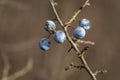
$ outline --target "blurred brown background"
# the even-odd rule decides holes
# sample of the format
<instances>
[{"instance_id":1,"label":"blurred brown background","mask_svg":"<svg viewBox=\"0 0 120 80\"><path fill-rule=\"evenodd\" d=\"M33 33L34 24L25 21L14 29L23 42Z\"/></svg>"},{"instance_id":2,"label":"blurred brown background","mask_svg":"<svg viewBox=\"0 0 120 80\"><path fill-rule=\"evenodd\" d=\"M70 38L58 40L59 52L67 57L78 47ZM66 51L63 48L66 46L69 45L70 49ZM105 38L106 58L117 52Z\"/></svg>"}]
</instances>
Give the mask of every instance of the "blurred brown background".
<instances>
[{"instance_id":1,"label":"blurred brown background","mask_svg":"<svg viewBox=\"0 0 120 80\"><path fill-rule=\"evenodd\" d=\"M16 80L90 80L90 78L88 74L83 70L80 71L75 69L66 72L64 69L67 66L72 62L76 64L80 64L79 61L73 51L67 54L67 50L71 47L70 46L67 42L61 45L56 43L52 38L53 37L50 38L52 42L52 46L50 50L45 52L39 49L38 44L40 38L49 36L48 35L48 33L43 29L43 25L44 21L48 19L52 19L54 17L51 6L50 5L48 1L49 0L0 0L0 54L5 53L3 54L7 54L10 62L10 70L9 74L11 74L19 70L25 66L29 57L29 56L33 56L34 60L34 66L32 70L27 74L22 77L21 77ZM78 25L78 21L82 19L83 18L87 18L91 20L92 26L90 30L87 33L85 40L89 40L93 41L97 44L96 45L91 47L88 51L86 57L88 63L92 70L94 71L97 69L107 69L108 73L98 76L98 80L120 80L120 53L119 55L120 49L120 35L120 4L119 6L120 0L90 0L91 6L84 9L77 19L75 23L73 23L74 27ZM59 5L57 7L58 12L60 15L61 19L65 22L69 20L73 14L75 10L77 10L80 6L85 0L55 0L57 1ZM3 60L1 54L0 57L0 78L2 75L2 73L4 65ZM60 27L59 25L56 27ZM60 29L62 28L58 28L56 29Z\"/></svg>"}]
</instances>

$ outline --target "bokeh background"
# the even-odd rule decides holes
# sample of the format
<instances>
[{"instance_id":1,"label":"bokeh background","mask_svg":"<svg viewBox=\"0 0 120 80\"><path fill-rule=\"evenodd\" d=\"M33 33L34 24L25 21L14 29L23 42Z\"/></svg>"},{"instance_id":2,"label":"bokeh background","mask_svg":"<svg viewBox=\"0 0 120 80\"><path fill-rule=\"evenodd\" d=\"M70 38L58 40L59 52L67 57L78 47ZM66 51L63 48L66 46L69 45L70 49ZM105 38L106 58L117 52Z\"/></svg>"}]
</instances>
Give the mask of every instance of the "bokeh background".
<instances>
[{"instance_id":1,"label":"bokeh background","mask_svg":"<svg viewBox=\"0 0 120 80\"><path fill-rule=\"evenodd\" d=\"M46 37L49 35L43 28L43 24L45 20L54 18L54 15L51 7L48 0L0 0L0 77L2 77L2 74L4 66L3 59L1 55L1 54L5 54L8 56L10 64L10 68L9 75L10 75L19 70L23 68L26 64L29 57L31 56L34 58L34 62L33 69L25 75L19 78L16 79L19 80L90 80L90 78L88 74L83 70L81 70L73 69L66 72L64 69L67 66L72 62L79 65L80 63L79 58L78 60L76 55L75 55L73 49L69 54L67 51L70 47L69 43L67 42L61 45L56 43L51 36L50 39L52 41L52 45L50 50L45 52L39 49L38 44L39 40L44 37ZM79 21L83 18L87 18L91 21L92 25L90 30L88 31L86 37L83 39L93 41L97 44L96 45L91 47L87 52L86 57L85 57L91 69L94 71L97 69L107 69L108 71L109 72L98 76L98 80L119 80L120 78L120 53L119 55L120 49L120 16L120 4L119 6L120 0L90 0L91 5L90 7L86 7L77 18L76 22L72 24L75 28L77 26ZM56 0L58 3L57 9L60 16L63 21L66 22L70 19L75 11L82 5L85 0ZM61 29L58 23L57 24L57 29ZM81 46L80 49L82 48Z\"/></svg>"}]
</instances>

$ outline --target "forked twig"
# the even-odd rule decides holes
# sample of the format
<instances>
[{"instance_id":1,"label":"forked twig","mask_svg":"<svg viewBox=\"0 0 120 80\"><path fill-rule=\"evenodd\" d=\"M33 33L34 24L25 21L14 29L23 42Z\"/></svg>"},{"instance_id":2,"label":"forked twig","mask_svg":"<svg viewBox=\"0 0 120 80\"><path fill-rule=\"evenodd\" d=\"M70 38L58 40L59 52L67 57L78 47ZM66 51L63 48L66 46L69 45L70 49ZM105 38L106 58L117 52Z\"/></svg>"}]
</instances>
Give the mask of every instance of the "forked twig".
<instances>
[{"instance_id":1,"label":"forked twig","mask_svg":"<svg viewBox=\"0 0 120 80\"><path fill-rule=\"evenodd\" d=\"M82 10L82 9L88 5L89 4L89 0L86 0L82 7L79 8L78 11L76 11L72 18L64 25L57 12L55 6L55 2L53 0L49 0L50 3L52 7L54 13L59 23L63 29L66 35L67 39L76 52L77 55L81 55L78 57L79 58L84 66L84 68L88 73L91 77L92 79L93 80L97 80L96 75L94 75L94 74L90 68L89 67L84 57L84 55L82 55L84 53L81 53L76 44L72 39L73 38L69 35L68 30L68 28L72 22L74 22L76 18ZM84 51L83 50L83 52L84 52Z\"/></svg>"}]
</instances>

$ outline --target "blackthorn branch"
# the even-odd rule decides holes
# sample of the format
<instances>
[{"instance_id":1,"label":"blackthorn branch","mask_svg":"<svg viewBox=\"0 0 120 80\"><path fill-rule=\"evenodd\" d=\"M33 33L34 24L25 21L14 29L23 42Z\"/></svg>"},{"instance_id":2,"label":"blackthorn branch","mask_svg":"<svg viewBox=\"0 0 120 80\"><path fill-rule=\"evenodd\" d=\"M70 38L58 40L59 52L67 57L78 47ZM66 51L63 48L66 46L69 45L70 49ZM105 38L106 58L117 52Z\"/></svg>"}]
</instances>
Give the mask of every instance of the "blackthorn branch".
<instances>
[{"instance_id":1,"label":"blackthorn branch","mask_svg":"<svg viewBox=\"0 0 120 80\"><path fill-rule=\"evenodd\" d=\"M90 76L92 80L97 80L96 76L99 74L104 74L102 73L106 72L106 70L102 71L99 71L93 72L88 65L88 63L87 63L85 58L84 55L88 49L89 47L90 46L84 47L80 52L79 48L79 44L81 43L93 45L96 43L89 41L81 40L81 38L84 38L86 34L86 30L89 30L90 28L90 21L87 19L82 19L80 22L80 26L78 26L78 27L74 29L73 33L74 37L70 36L69 32L68 31L69 27L71 27L71 24L75 21L77 17L83 9L84 8L87 6L90 6L89 0L86 0L82 6L76 11L70 20L69 19L67 23L63 23L61 19L58 14L55 5L56 7L56 2L53 1L55 0L49 0L50 3L53 10L55 16L55 20L58 21L58 22L62 28L63 30L64 31L59 30L57 31L53 30L56 29L52 26L56 25L52 22L50 22L47 24L47 28L44 28L48 31L53 31L55 32L51 34L54 34L54 40L59 43L63 43L67 38L67 41L71 44L71 48L67 51L69 52L72 49L74 49L76 54L82 63L82 65L78 66L77 66L72 63L66 68L64 69L67 70L68 70L72 68L72 67L75 68L85 69L86 71ZM41 48L49 48L48 44L46 43L43 45L40 44L42 44L43 43L39 44L43 47ZM59 33L57 32L60 31Z\"/></svg>"}]
</instances>

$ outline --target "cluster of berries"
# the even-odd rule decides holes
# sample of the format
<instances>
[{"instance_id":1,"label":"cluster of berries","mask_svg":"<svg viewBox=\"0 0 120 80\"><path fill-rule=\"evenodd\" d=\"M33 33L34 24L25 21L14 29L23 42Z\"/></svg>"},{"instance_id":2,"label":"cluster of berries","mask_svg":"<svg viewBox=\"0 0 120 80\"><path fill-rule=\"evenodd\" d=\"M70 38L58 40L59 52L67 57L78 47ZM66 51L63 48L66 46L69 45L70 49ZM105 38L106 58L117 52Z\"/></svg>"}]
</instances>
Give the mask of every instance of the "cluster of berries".
<instances>
[{"instance_id":1,"label":"cluster of berries","mask_svg":"<svg viewBox=\"0 0 120 80\"><path fill-rule=\"evenodd\" d=\"M51 20L47 20L44 24L44 29L51 34L52 32L54 40L58 43L62 43L66 41L66 36L64 32L60 30L57 30L56 32L56 26L55 22ZM41 49L46 51L47 50L50 48L51 44L50 40L47 38L43 38L39 41L39 45Z\"/></svg>"},{"instance_id":2,"label":"cluster of berries","mask_svg":"<svg viewBox=\"0 0 120 80\"><path fill-rule=\"evenodd\" d=\"M66 40L66 34L63 32L65 31L59 30L56 31L56 26L55 22L51 20L47 20L44 24L44 29L50 33L51 34L52 32L54 40L58 43L64 43ZM80 22L78 27L74 29L73 34L73 35L76 39L80 39L84 38L86 34L86 30L89 30L90 28L90 21L87 19L82 19ZM51 43L51 41L47 38L42 38L39 42L39 46L42 50L46 51L46 50L50 49Z\"/></svg>"}]
</instances>

